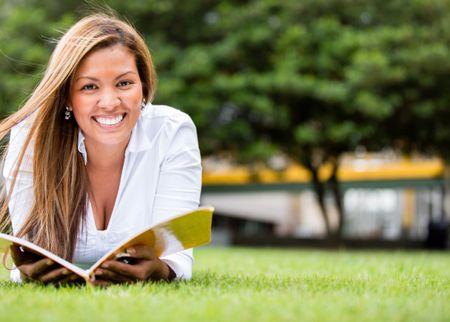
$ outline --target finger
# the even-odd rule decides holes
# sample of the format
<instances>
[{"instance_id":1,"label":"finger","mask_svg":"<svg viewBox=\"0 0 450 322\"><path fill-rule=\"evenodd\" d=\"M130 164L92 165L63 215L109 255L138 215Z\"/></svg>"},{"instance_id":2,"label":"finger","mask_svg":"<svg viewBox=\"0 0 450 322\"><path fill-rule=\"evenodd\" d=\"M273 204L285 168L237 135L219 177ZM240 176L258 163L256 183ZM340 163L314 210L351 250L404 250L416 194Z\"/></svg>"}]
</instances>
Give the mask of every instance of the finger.
<instances>
[{"instance_id":1,"label":"finger","mask_svg":"<svg viewBox=\"0 0 450 322\"><path fill-rule=\"evenodd\" d=\"M126 277L132 280L141 280L146 278L145 272L142 268L142 263L150 262L151 261L143 260L137 264L132 265L123 263L119 261L113 261L109 260L111 261L107 261L101 265L100 269L115 272L115 273Z\"/></svg>"},{"instance_id":2,"label":"finger","mask_svg":"<svg viewBox=\"0 0 450 322\"><path fill-rule=\"evenodd\" d=\"M40 281L44 283L53 283L60 282L66 278L70 275L71 275L71 272L65 268L61 267L60 268L54 269L41 275L37 278Z\"/></svg>"},{"instance_id":3,"label":"finger","mask_svg":"<svg viewBox=\"0 0 450 322\"><path fill-rule=\"evenodd\" d=\"M103 264L100 268L105 268L116 272L121 275L123 275L135 281L139 280L144 281L148 279L153 276L156 272L155 278L158 279L164 278L162 272L163 267L162 266L163 262L158 259L151 260L140 260L137 264L131 265L127 264L117 261L108 261Z\"/></svg>"},{"instance_id":4,"label":"finger","mask_svg":"<svg viewBox=\"0 0 450 322\"><path fill-rule=\"evenodd\" d=\"M84 284L84 280L79 276L73 273L70 273L70 274L58 281L59 286L60 285L73 284Z\"/></svg>"},{"instance_id":5,"label":"finger","mask_svg":"<svg viewBox=\"0 0 450 322\"><path fill-rule=\"evenodd\" d=\"M138 259L154 260L156 257L152 248L147 245L135 245L126 249L126 253L128 254L132 257Z\"/></svg>"},{"instance_id":6,"label":"finger","mask_svg":"<svg viewBox=\"0 0 450 322\"><path fill-rule=\"evenodd\" d=\"M14 244L10 246L11 254L11 255L16 266L19 266L23 264L32 263L36 262L38 260L43 258L43 257L32 252L21 246Z\"/></svg>"},{"instance_id":7,"label":"finger","mask_svg":"<svg viewBox=\"0 0 450 322\"><path fill-rule=\"evenodd\" d=\"M100 268L95 271L96 280L98 278L101 280L107 280L116 283L131 283L135 280L134 279L116 272L116 271L103 268Z\"/></svg>"},{"instance_id":8,"label":"finger","mask_svg":"<svg viewBox=\"0 0 450 322\"><path fill-rule=\"evenodd\" d=\"M31 279L35 279L39 276L43 274L45 272L54 264L51 260L44 258L33 263L27 264L25 264L18 266L19 270L23 273L29 278Z\"/></svg>"},{"instance_id":9,"label":"finger","mask_svg":"<svg viewBox=\"0 0 450 322\"><path fill-rule=\"evenodd\" d=\"M20 273L20 278L22 282L27 282L31 281L30 278L21 271L19 269Z\"/></svg>"}]
</instances>

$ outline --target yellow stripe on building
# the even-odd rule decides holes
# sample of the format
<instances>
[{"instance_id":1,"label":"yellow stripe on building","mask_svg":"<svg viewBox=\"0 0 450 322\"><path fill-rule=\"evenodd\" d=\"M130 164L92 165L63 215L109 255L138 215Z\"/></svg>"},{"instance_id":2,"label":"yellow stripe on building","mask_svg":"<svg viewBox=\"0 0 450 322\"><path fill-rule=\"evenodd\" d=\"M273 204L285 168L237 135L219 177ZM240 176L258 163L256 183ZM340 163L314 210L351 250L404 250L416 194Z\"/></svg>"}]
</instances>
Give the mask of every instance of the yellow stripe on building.
<instances>
[{"instance_id":1,"label":"yellow stripe on building","mask_svg":"<svg viewBox=\"0 0 450 322\"><path fill-rule=\"evenodd\" d=\"M419 161L415 160L402 159L396 162L383 162L378 163L364 160L366 162L352 162L351 165L342 165L338 171L338 179L343 182L348 181L361 181L394 180L422 179L442 177L444 173L444 165L443 161L439 159L435 159ZM218 185L260 183L305 183L310 182L311 176L308 170L304 167L297 164L289 166L285 171L278 172L265 168L251 171L249 167L245 167L241 166L232 168L228 170L212 171L205 170L203 174L203 185ZM324 165L319 172L319 177L323 180L327 180L331 174L331 165Z\"/></svg>"}]
</instances>

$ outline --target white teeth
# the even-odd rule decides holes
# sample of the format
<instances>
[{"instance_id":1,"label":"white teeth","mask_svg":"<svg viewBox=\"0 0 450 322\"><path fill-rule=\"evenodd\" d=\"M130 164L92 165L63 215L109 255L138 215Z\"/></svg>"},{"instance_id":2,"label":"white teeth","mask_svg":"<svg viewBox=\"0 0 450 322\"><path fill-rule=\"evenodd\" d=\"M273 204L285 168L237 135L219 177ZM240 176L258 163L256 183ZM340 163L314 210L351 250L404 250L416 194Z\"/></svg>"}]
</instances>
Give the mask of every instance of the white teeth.
<instances>
[{"instance_id":1,"label":"white teeth","mask_svg":"<svg viewBox=\"0 0 450 322\"><path fill-rule=\"evenodd\" d=\"M105 125L113 125L117 124L122 121L122 120L124 117L124 115L119 115L113 118L99 117L95 117L95 120L99 123Z\"/></svg>"}]
</instances>

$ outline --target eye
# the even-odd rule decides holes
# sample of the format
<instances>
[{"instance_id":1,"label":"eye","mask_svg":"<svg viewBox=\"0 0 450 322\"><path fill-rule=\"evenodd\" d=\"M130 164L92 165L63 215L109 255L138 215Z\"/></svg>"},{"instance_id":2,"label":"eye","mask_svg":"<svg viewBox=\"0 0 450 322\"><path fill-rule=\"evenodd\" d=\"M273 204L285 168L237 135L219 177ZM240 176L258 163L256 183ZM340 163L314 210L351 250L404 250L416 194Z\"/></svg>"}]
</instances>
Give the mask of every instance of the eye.
<instances>
[{"instance_id":1,"label":"eye","mask_svg":"<svg viewBox=\"0 0 450 322\"><path fill-rule=\"evenodd\" d=\"M124 81L120 81L117 85L119 87L126 87L134 83L130 82L132 81L125 80Z\"/></svg>"},{"instance_id":2,"label":"eye","mask_svg":"<svg viewBox=\"0 0 450 322\"><path fill-rule=\"evenodd\" d=\"M82 90L93 90L99 88L94 84L86 84L88 85L84 85L81 89Z\"/></svg>"}]
</instances>

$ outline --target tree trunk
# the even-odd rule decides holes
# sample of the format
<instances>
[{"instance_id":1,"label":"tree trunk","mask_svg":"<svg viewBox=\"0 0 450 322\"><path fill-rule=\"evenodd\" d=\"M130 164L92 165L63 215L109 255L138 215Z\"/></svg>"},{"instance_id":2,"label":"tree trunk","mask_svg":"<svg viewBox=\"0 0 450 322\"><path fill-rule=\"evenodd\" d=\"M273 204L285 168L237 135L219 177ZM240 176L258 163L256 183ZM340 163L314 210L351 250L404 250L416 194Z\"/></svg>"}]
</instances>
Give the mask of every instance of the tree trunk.
<instances>
[{"instance_id":1,"label":"tree trunk","mask_svg":"<svg viewBox=\"0 0 450 322\"><path fill-rule=\"evenodd\" d=\"M314 191L317 198L322 216L324 220L326 229L327 237L331 236L331 229L327 212L325 204L325 183L320 181L319 174L319 167L314 167L311 163L307 163L306 165L312 176L312 182Z\"/></svg>"},{"instance_id":2,"label":"tree trunk","mask_svg":"<svg viewBox=\"0 0 450 322\"><path fill-rule=\"evenodd\" d=\"M339 242L342 240L344 223L345 217L345 213L343 203L343 196L337 175L339 168L339 161L335 158L332 162L332 172L330 177L328 181L329 181L334 198L336 206L338 217L338 228L334 236Z\"/></svg>"}]
</instances>

